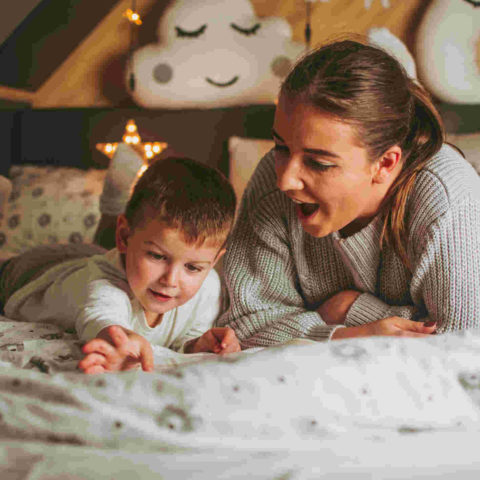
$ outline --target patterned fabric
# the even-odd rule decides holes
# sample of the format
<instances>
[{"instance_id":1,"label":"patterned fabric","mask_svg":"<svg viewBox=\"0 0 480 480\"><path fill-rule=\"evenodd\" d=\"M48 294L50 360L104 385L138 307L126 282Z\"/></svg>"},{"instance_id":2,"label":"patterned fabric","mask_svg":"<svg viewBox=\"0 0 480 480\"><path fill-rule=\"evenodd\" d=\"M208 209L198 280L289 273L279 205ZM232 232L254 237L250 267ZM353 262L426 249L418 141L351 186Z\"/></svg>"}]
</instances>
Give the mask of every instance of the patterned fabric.
<instances>
[{"instance_id":1,"label":"patterned fabric","mask_svg":"<svg viewBox=\"0 0 480 480\"><path fill-rule=\"evenodd\" d=\"M73 168L57 167L13 166L9 175L13 185L0 232L0 258L5 259L39 245L58 243L87 243L92 241L100 217L99 206L99 199L103 186L106 171L91 169L85 171Z\"/></svg>"},{"instance_id":2,"label":"patterned fabric","mask_svg":"<svg viewBox=\"0 0 480 480\"><path fill-rule=\"evenodd\" d=\"M438 321L438 333L480 327L480 191L480 179L470 164L452 148L445 145L418 176L407 206L408 256L413 267L409 272L393 249L386 247L381 253L379 243L382 220L380 215L362 230L345 239L336 232L323 238L314 238L304 231L296 215L293 203L276 188L273 151L264 157L251 180L244 195L236 225L225 256L224 271L230 299L230 308L218 321L218 325L228 325L234 328L244 348L282 343L298 336L315 340L327 340L338 326L327 326L315 310L328 298L342 290L353 289L363 292L353 304L347 315L345 326L356 326L394 315L417 320L428 319Z\"/></svg>"},{"instance_id":3,"label":"patterned fabric","mask_svg":"<svg viewBox=\"0 0 480 480\"><path fill-rule=\"evenodd\" d=\"M188 453L197 459L197 471L213 473L216 463L211 455L205 459L206 450L213 449L219 459L243 452L255 461L280 451L287 455L297 452L309 453L308 462L281 464L271 462L251 477L272 479L323 478L312 474L312 465L323 474L349 464L348 472L377 458L377 466L383 464L418 468L427 455L437 468L448 463L478 461L478 441L480 430L480 331L460 332L419 339L373 337L324 343L310 342L246 351L221 357L210 354L186 355L169 352L169 357L162 356L166 349L155 352L155 371L151 373L136 372L91 376L74 371L79 351L70 334L37 324L0 322L0 442L36 443L39 449L54 444L60 452L67 446L90 447L90 455L83 457L84 467L88 465L98 474L99 470L90 463L92 452L118 452L118 461L128 453ZM204 478L191 473L175 477L173 469L184 468L177 457L161 463L163 478ZM403 436L405 446L414 441L418 451L393 448ZM436 449L437 439L447 439L452 443L444 450ZM222 474L211 478L239 478L227 474L230 464ZM299 476L301 465L308 465L304 476ZM414 478L403 470L398 478ZM372 478L368 469L366 475L346 478ZM470 451L468 440L475 440ZM377 478L394 478L388 474ZM107 478L127 478L113 475ZM452 448L453 443L463 448Z\"/></svg>"}]
</instances>

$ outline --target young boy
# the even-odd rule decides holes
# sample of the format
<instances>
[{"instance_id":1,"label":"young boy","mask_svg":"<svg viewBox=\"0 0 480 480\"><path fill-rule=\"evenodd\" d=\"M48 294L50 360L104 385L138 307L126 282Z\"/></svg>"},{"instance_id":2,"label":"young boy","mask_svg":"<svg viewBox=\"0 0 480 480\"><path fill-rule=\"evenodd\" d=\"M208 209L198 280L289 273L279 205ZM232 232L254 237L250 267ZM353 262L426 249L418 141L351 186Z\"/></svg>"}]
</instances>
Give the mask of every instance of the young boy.
<instances>
[{"instance_id":1,"label":"young boy","mask_svg":"<svg viewBox=\"0 0 480 480\"><path fill-rule=\"evenodd\" d=\"M116 247L106 253L65 261L49 268L4 299L6 316L22 321L53 322L67 328L75 327L79 338L87 343L83 347L84 356L78 367L86 373L125 370L141 365L144 371L153 370L153 356L151 344L163 346L187 353L209 351L222 354L241 350L232 328L210 328L220 312L220 280L213 268L225 251L224 246L233 222L235 210L235 195L231 186L224 176L215 169L186 158L167 158L151 165L137 181L123 214L118 216L116 231ZM6 284L4 277L16 264L3 268L1 283Z\"/></svg>"}]
</instances>

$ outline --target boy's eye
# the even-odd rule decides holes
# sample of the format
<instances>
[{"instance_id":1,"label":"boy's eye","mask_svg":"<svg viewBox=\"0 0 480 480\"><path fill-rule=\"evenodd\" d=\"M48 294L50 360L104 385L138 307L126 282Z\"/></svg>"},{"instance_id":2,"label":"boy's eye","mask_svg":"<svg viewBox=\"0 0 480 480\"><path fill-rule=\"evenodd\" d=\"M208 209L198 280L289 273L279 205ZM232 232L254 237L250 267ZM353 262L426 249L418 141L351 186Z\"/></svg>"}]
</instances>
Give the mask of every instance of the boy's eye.
<instances>
[{"instance_id":1,"label":"boy's eye","mask_svg":"<svg viewBox=\"0 0 480 480\"><path fill-rule=\"evenodd\" d=\"M203 269L194 265L190 264L186 264L186 266L187 270L193 273L194 272L201 272Z\"/></svg>"},{"instance_id":2,"label":"boy's eye","mask_svg":"<svg viewBox=\"0 0 480 480\"><path fill-rule=\"evenodd\" d=\"M189 31L185 30L180 27L176 26L175 29L178 37L183 38L187 37L188 38L196 38L203 34L208 26L205 24L193 31Z\"/></svg>"},{"instance_id":3,"label":"boy's eye","mask_svg":"<svg viewBox=\"0 0 480 480\"><path fill-rule=\"evenodd\" d=\"M165 255L150 251L146 254L152 258L156 260L162 260L166 258Z\"/></svg>"}]
</instances>

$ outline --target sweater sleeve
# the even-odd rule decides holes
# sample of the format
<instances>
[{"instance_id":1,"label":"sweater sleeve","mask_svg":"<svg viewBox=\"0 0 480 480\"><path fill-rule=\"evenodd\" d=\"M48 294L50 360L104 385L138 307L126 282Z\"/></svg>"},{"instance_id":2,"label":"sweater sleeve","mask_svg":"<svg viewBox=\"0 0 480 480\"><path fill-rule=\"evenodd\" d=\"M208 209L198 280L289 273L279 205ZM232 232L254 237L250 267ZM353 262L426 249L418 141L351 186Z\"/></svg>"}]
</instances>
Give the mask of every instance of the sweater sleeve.
<instances>
[{"instance_id":1,"label":"sweater sleeve","mask_svg":"<svg viewBox=\"0 0 480 480\"><path fill-rule=\"evenodd\" d=\"M314 340L328 340L337 326L327 326L318 313L306 310L291 250L286 221L282 216L285 199L282 193L274 189L269 192L259 195L260 185L275 177L274 171L269 171L260 165L245 192L235 227L227 249L224 266L226 287L229 295L229 307L216 324L220 326L227 325L234 329L241 343L242 348L274 345L298 338L306 338Z\"/></svg>"},{"instance_id":2,"label":"sweater sleeve","mask_svg":"<svg viewBox=\"0 0 480 480\"><path fill-rule=\"evenodd\" d=\"M480 327L480 291L478 287L480 279L480 207L477 202L467 200L451 208L434 222L429 227L418 241L419 245L418 253L412 260L413 272L410 290L415 306L390 306L368 293L361 294L347 313L346 326L355 326L391 316L400 316L405 318L437 321L437 333Z\"/></svg>"}]
</instances>

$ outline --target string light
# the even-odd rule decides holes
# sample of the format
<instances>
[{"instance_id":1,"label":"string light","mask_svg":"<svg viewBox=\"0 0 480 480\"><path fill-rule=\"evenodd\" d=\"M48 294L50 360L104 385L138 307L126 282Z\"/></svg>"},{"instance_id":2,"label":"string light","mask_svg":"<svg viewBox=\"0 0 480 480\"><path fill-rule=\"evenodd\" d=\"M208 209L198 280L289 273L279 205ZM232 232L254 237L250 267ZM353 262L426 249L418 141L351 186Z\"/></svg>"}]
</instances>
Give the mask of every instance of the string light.
<instances>
[{"instance_id":1,"label":"string light","mask_svg":"<svg viewBox=\"0 0 480 480\"><path fill-rule=\"evenodd\" d=\"M141 138L138 132L138 128L133 119L129 119L126 125L124 134L122 137L122 142L130 145L141 154L146 165L154 157L163 151L168 145L166 142L142 142ZM116 151L119 142L109 142L107 143L97 143L96 148L111 159Z\"/></svg>"},{"instance_id":2,"label":"string light","mask_svg":"<svg viewBox=\"0 0 480 480\"><path fill-rule=\"evenodd\" d=\"M138 26L142 24L142 21L140 16L138 12L130 8L128 8L123 14L123 16L127 18L130 22Z\"/></svg>"},{"instance_id":3,"label":"string light","mask_svg":"<svg viewBox=\"0 0 480 480\"><path fill-rule=\"evenodd\" d=\"M128 56L127 67L127 71L129 72L128 79L128 87L131 92L133 92L135 88L135 76L133 72L132 64L132 60L133 52L137 44L137 37L136 26L140 26L142 23L141 17L136 9L136 1L132 0L132 7L127 9L122 15L127 18L130 23L130 36Z\"/></svg>"}]
</instances>

